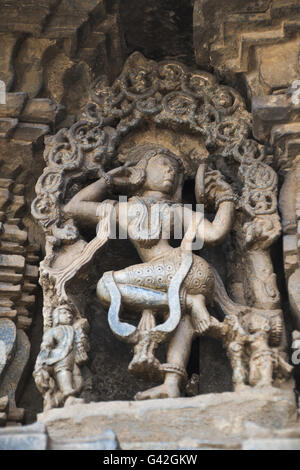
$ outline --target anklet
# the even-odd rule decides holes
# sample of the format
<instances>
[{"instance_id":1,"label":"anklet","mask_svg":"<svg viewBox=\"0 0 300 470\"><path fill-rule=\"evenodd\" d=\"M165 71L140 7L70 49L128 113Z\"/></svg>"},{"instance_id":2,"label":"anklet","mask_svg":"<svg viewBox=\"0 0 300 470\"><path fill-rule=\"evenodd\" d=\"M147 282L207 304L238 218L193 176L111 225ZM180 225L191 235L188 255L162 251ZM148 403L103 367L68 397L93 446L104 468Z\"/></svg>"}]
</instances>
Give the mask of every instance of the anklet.
<instances>
[{"instance_id":1,"label":"anklet","mask_svg":"<svg viewBox=\"0 0 300 470\"><path fill-rule=\"evenodd\" d=\"M185 369L179 366L173 364L167 363L161 365L161 370L162 370L167 373L168 372L176 373L176 374L180 376L186 381L188 380L188 376Z\"/></svg>"}]
</instances>

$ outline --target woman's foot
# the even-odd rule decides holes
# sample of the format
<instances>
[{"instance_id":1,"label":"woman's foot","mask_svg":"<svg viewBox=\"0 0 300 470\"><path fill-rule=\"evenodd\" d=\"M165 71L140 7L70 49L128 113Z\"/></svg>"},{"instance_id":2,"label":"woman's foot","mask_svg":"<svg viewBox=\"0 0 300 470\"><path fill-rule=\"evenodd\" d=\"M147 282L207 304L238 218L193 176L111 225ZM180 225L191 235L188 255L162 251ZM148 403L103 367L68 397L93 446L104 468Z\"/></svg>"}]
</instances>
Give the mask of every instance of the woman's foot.
<instances>
[{"instance_id":1,"label":"woman's foot","mask_svg":"<svg viewBox=\"0 0 300 470\"><path fill-rule=\"evenodd\" d=\"M73 397L75 396L69 396L65 402L64 406L66 407L73 406L79 404L83 404L85 402L83 398Z\"/></svg>"},{"instance_id":2,"label":"woman's foot","mask_svg":"<svg viewBox=\"0 0 300 470\"><path fill-rule=\"evenodd\" d=\"M237 392L249 391L251 388L250 386L243 383L238 383L234 385L234 391Z\"/></svg>"},{"instance_id":3,"label":"woman's foot","mask_svg":"<svg viewBox=\"0 0 300 470\"><path fill-rule=\"evenodd\" d=\"M162 398L177 398L181 396L179 385L174 383L170 384L168 384L164 383L164 384L149 389L143 392L138 392L135 396L135 400L157 399Z\"/></svg>"}]
</instances>

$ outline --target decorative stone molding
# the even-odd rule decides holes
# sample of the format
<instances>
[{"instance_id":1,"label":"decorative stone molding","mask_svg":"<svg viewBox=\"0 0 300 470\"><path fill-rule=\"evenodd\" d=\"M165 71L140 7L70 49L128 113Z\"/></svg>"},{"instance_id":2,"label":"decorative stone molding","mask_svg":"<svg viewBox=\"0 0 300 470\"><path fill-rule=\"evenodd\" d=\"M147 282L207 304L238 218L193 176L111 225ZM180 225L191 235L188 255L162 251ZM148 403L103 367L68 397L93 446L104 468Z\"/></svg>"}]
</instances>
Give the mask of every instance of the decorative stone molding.
<instances>
[{"instance_id":1,"label":"decorative stone molding","mask_svg":"<svg viewBox=\"0 0 300 470\"><path fill-rule=\"evenodd\" d=\"M57 105L49 99L29 99L26 93L21 92L19 93L6 93L6 103L0 106L0 138L4 139L20 141L26 141L31 142L36 141L50 131L50 126L55 126L64 116L64 108Z\"/></svg>"},{"instance_id":2,"label":"decorative stone molding","mask_svg":"<svg viewBox=\"0 0 300 470\"><path fill-rule=\"evenodd\" d=\"M7 399L7 419L11 421L23 421L24 410L16 407L16 395L23 372L29 358L30 344L25 331L31 324L32 309L35 303L35 297L34 293L37 284L39 255L37 255L38 247L28 243L28 235L22 224L22 214L24 210L25 202L23 194L24 188L23 184L16 184L13 179L0 178L0 224L1 228L0 235L0 341L1 348L0 357L0 396L3 400Z\"/></svg>"},{"instance_id":3,"label":"decorative stone molding","mask_svg":"<svg viewBox=\"0 0 300 470\"><path fill-rule=\"evenodd\" d=\"M77 0L75 5L67 0L45 0L38 5L32 0L12 0L2 5L0 23L0 39L3 46L0 52L0 80L4 80L8 92L26 92L31 99L47 97L59 104L65 105L69 114L76 114L86 102L88 84L92 82L96 74L100 74L103 70L110 76L116 76L119 72L122 64L123 44L119 26L119 1L91 0L93 1Z\"/></svg>"},{"instance_id":4,"label":"decorative stone molding","mask_svg":"<svg viewBox=\"0 0 300 470\"><path fill-rule=\"evenodd\" d=\"M243 84L247 90L249 101L254 96L268 95L277 90L288 88L291 83L299 77L299 56L300 44L299 40L300 22L300 5L292 0L287 1L277 0L247 0L242 2L235 0L231 0L223 4L216 0L196 0L194 6L194 38L196 61L202 67L211 66L222 75L227 76L232 82L239 81L239 76L242 76Z\"/></svg>"}]
</instances>

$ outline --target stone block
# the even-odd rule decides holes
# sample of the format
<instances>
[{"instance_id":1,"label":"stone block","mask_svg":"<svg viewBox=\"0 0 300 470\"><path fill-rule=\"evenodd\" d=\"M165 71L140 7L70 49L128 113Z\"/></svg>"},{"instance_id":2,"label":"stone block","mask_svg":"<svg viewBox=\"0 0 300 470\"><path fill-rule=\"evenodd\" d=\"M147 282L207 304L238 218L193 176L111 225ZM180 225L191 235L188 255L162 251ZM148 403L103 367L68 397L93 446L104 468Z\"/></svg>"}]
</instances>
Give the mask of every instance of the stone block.
<instances>
[{"instance_id":1,"label":"stone block","mask_svg":"<svg viewBox=\"0 0 300 470\"><path fill-rule=\"evenodd\" d=\"M40 423L35 423L34 425L21 427L8 427L0 430L0 450L46 450L47 446L47 436L45 426Z\"/></svg>"},{"instance_id":2,"label":"stone block","mask_svg":"<svg viewBox=\"0 0 300 470\"><path fill-rule=\"evenodd\" d=\"M9 118L0 118L0 138L4 138L5 139L10 138L13 134L17 125L18 125L18 121L17 119Z\"/></svg>"},{"instance_id":3,"label":"stone block","mask_svg":"<svg viewBox=\"0 0 300 470\"><path fill-rule=\"evenodd\" d=\"M116 436L113 431L108 430L105 432L92 437L73 439L61 439L58 441L50 439L47 432L46 426L41 423L36 423L32 425L19 427L17 426L13 426L0 429L0 450L115 450L119 449L119 444ZM1 415L6 413L0 413L0 421L1 419Z\"/></svg>"},{"instance_id":4,"label":"stone block","mask_svg":"<svg viewBox=\"0 0 300 470\"><path fill-rule=\"evenodd\" d=\"M17 92L19 93L6 93L6 104L0 104L0 117L11 117L9 118L15 117L15 118L19 117L20 113L21 113L27 99L27 94L22 92Z\"/></svg>"},{"instance_id":5,"label":"stone block","mask_svg":"<svg viewBox=\"0 0 300 470\"><path fill-rule=\"evenodd\" d=\"M20 284L16 285L6 282L0 282L0 296L7 296L10 298L14 298L19 297L19 296L21 293L21 286Z\"/></svg>"},{"instance_id":6,"label":"stone block","mask_svg":"<svg viewBox=\"0 0 300 470\"><path fill-rule=\"evenodd\" d=\"M43 136L49 133L50 130L48 126L44 124L26 123L20 123L16 129L13 135L13 139L17 141L31 142L37 142L38 140L42 140Z\"/></svg>"},{"instance_id":7,"label":"stone block","mask_svg":"<svg viewBox=\"0 0 300 470\"><path fill-rule=\"evenodd\" d=\"M25 248L21 245L17 243L0 240L0 242L1 252L6 254L21 255L25 253ZM1 265L1 261L0 263Z\"/></svg>"},{"instance_id":8,"label":"stone block","mask_svg":"<svg viewBox=\"0 0 300 470\"><path fill-rule=\"evenodd\" d=\"M4 373L12 358L14 351L16 343L16 328L14 323L10 320L5 318L1 318L0 321L0 378L2 381L3 377L2 374ZM2 397L7 395L6 393L0 394Z\"/></svg>"},{"instance_id":9,"label":"stone block","mask_svg":"<svg viewBox=\"0 0 300 470\"><path fill-rule=\"evenodd\" d=\"M29 359L30 351L30 343L26 334L22 329L17 329L15 352L12 360L5 372L0 383L0 396L9 396L9 403L8 418L12 421L22 421L24 417L24 410L21 408L17 408L15 394L17 393L21 380L24 369L26 366Z\"/></svg>"},{"instance_id":10,"label":"stone block","mask_svg":"<svg viewBox=\"0 0 300 470\"><path fill-rule=\"evenodd\" d=\"M42 123L46 124L55 122L57 114L63 112L63 107L57 106L54 102L49 99L33 99L28 101L24 110L22 114L22 120L25 122Z\"/></svg>"},{"instance_id":11,"label":"stone block","mask_svg":"<svg viewBox=\"0 0 300 470\"><path fill-rule=\"evenodd\" d=\"M50 438L57 440L63 439L67 435L71 438L90 437L111 428L119 438L121 449L135 449L176 448L184 438L225 442L227 446L236 445L236 440L247 436L246 423L250 421L260 426L279 429L295 423L297 417L295 399L293 392L276 389L257 390L251 389L238 393L225 392L227 393L200 395L192 398L162 399L137 402L123 401L80 404L59 409L54 409L43 413L38 416L38 421L46 425Z\"/></svg>"},{"instance_id":12,"label":"stone block","mask_svg":"<svg viewBox=\"0 0 300 470\"><path fill-rule=\"evenodd\" d=\"M15 255L0 255L0 268L6 268L15 269L17 273L18 272L23 272L25 265L25 259L23 256Z\"/></svg>"},{"instance_id":13,"label":"stone block","mask_svg":"<svg viewBox=\"0 0 300 470\"><path fill-rule=\"evenodd\" d=\"M115 450L119 449L119 445L118 441L114 432L108 430L101 434L92 437L72 439L61 439L57 440L49 439L49 449L52 450Z\"/></svg>"}]
</instances>

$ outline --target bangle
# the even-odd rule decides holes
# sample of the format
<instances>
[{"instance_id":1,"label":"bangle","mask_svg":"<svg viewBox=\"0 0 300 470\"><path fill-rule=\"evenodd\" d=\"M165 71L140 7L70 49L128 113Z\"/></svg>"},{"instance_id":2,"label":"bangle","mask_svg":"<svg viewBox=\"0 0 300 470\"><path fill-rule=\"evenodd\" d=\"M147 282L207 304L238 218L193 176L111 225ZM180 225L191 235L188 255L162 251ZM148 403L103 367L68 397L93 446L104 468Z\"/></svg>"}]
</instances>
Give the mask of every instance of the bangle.
<instances>
[{"instance_id":1,"label":"bangle","mask_svg":"<svg viewBox=\"0 0 300 470\"><path fill-rule=\"evenodd\" d=\"M232 193L228 193L216 198L216 199L215 203L217 209L218 208L220 204L220 203L225 202L231 202L235 203L236 202L236 198L235 195L231 194Z\"/></svg>"},{"instance_id":2,"label":"bangle","mask_svg":"<svg viewBox=\"0 0 300 470\"><path fill-rule=\"evenodd\" d=\"M99 172L104 181L106 185L110 187L110 189L112 189L114 185L113 182L111 175L108 175L101 167L99 171Z\"/></svg>"}]
</instances>

